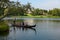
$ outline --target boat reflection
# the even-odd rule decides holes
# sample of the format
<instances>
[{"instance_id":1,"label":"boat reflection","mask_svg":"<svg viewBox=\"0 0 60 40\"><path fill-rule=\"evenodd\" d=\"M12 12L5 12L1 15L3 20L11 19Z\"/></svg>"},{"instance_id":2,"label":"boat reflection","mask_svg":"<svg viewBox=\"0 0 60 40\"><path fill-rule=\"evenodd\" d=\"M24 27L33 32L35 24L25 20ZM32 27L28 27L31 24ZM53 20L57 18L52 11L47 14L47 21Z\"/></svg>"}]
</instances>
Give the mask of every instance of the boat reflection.
<instances>
[{"instance_id":1,"label":"boat reflection","mask_svg":"<svg viewBox=\"0 0 60 40\"><path fill-rule=\"evenodd\" d=\"M16 32L17 29L24 31L30 30L29 29L34 31L36 35L36 29L31 27L14 27L12 26L14 31Z\"/></svg>"}]
</instances>

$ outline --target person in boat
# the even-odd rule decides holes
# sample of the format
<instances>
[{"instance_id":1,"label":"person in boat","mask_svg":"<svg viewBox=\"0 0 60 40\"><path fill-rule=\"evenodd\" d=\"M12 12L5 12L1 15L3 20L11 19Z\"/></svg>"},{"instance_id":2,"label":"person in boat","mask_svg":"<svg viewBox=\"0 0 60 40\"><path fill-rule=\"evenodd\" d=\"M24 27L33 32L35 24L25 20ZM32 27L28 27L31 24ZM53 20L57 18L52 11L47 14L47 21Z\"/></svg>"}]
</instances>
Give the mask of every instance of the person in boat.
<instances>
[{"instance_id":1,"label":"person in boat","mask_svg":"<svg viewBox=\"0 0 60 40\"><path fill-rule=\"evenodd\" d=\"M23 27L24 26L24 22L22 22Z\"/></svg>"},{"instance_id":2,"label":"person in boat","mask_svg":"<svg viewBox=\"0 0 60 40\"><path fill-rule=\"evenodd\" d=\"M27 23L26 22L22 22L23 27L24 26L27 26Z\"/></svg>"},{"instance_id":3,"label":"person in boat","mask_svg":"<svg viewBox=\"0 0 60 40\"><path fill-rule=\"evenodd\" d=\"M16 19L16 17L13 22L15 25Z\"/></svg>"}]
</instances>

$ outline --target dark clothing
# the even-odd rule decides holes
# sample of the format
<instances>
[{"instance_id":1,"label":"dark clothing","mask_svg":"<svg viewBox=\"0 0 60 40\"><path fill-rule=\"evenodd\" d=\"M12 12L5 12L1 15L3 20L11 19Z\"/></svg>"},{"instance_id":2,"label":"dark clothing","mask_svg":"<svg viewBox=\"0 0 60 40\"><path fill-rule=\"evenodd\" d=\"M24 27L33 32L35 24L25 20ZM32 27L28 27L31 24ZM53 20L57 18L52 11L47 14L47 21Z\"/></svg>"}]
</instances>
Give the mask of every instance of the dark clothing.
<instances>
[{"instance_id":1,"label":"dark clothing","mask_svg":"<svg viewBox=\"0 0 60 40\"><path fill-rule=\"evenodd\" d=\"M13 22L15 25L16 17L15 20Z\"/></svg>"},{"instance_id":2,"label":"dark clothing","mask_svg":"<svg viewBox=\"0 0 60 40\"><path fill-rule=\"evenodd\" d=\"M22 22L22 25L24 25L24 22Z\"/></svg>"},{"instance_id":3,"label":"dark clothing","mask_svg":"<svg viewBox=\"0 0 60 40\"><path fill-rule=\"evenodd\" d=\"M13 22L15 25L15 20Z\"/></svg>"}]
</instances>

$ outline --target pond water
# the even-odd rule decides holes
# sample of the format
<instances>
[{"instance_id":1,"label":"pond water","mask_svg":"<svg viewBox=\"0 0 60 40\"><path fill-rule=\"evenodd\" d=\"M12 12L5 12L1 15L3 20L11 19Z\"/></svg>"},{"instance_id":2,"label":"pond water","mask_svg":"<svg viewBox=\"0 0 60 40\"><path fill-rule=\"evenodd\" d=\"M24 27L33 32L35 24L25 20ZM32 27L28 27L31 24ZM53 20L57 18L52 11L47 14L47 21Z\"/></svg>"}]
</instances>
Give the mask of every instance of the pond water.
<instances>
[{"instance_id":1,"label":"pond water","mask_svg":"<svg viewBox=\"0 0 60 40\"><path fill-rule=\"evenodd\" d=\"M19 18L21 19L17 19L16 22L27 22L27 24L32 25L36 24L36 27L32 28L28 28L16 27L11 26L10 22L11 24L13 21L13 19L10 20L10 19L5 20L7 19L3 20L7 22L7 26L8 24L10 28L9 33L5 33L4 36L2 33L0 36L0 40L60 40L60 18Z\"/></svg>"}]
</instances>

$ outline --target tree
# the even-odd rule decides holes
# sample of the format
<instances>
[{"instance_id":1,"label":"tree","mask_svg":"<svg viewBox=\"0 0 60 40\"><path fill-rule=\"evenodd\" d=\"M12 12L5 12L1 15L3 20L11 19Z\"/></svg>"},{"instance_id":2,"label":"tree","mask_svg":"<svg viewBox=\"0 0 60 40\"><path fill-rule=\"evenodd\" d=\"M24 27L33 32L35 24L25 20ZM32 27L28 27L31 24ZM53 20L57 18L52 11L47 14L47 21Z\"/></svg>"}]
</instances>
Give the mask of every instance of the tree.
<instances>
[{"instance_id":1,"label":"tree","mask_svg":"<svg viewBox=\"0 0 60 40\"><path fill-rule=\"evenodd\" d=\"M30 3L26 3L28 4L24 5L24 9L26 12L27 13L32 11L31 8L31 7Z\"/></svg>"},{"instance_id":2,"label":"tree","mask_svg":"<svg viewBox=\"0 0 60 40\"><path fill-rule=\"evenodd\" d=\"M8 5L9 0L0 0L0 16L3 15L4 15L4 11L5 9Z\"/></svg>"},{"instance_id":3,"label":"tree","mask_svg":"<svg viewBox=\"0 0 60 40\"><path fill-rule=\"evenodd\" d=\"M55 16L60 16L60 9L56 8L52 9L54 10L49 10L49 14Z\"/></svg>"},{"instance_id":4,"label":"tree","mask_svg":"<svg viewBox=\"0 0 60 40\"><path fill-rule=\"evenodd\" d=\"M9 0L0 0L0 7L5 8L8 6Z\"/></svg>"},{"instance_id":5,"label":"tree","mask_svg":"<svg viewBox=\"0 0 60 40\"><path fill-rule=\"evenodd\" d=\"M41 9L37 8L38 9L34 9L32 12L32 15L47 15L45 14L49 11Z\"/></svg>"},{"instance_id":6,"label":"tree","mask_svg":"<svg viewBox=\"0 0 60 40\"><path fill-rule=\"evenodd\" d=\"M10 1L8 0L0 0L1 2L5 2L5 3Z\"/></svg>"},{"instance_id":7,"label":"tree","mask_svg":"<svg viewBox=\"0 0 60 40\"><path fill-rule=\"evenodd\" d=\"M0 16L4 14L4 8L1 8L0 6Z\"/></svg>"}]
</instances>

